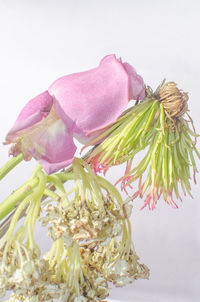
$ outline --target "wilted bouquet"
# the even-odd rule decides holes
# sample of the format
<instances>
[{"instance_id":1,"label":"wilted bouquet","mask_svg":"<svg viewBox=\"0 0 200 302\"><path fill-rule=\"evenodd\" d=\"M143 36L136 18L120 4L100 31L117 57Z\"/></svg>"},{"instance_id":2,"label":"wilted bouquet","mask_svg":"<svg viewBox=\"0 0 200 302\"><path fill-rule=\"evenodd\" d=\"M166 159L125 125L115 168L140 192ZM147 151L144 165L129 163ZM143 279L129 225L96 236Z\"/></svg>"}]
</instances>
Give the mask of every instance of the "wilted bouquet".
<instances>
[{"instance_id":1,"label":"wilted bouquet","mask_svg":"<svg viewBox=\"0 0 200 302\"><path fill-rule=\"evenodd\" d=\"M153 210L161 196L173 207L177 207L174 198L181 199L180 187L184 195L190 193L190 165L193 169L194 182L197 169L194 157L200 158L196 145L197 136L191 118L188 114L188 96L172 82L163 82L154 93L150 87L145 87L143 80L131 65L124 63L113 55L103 58L98 67L88 71L65 76L55 81L48 90L34 98L24 107L13 126L7 135L5 144L11 144L10 153L14 156L0 171L1 179L20 162L30 160L33 156L39 163L28 180L0 204L0 219L3 220L0 231L0 297L4 296L7 290L14 291L9 301L77 301L102 301L109 295L109 281L118 286L123 286L139 278L148 278L149 271L146 265L139 263L132 240L130 218L132 207L132 200L145 195L143 207L148 206ZM33 234L37 218L49 230L48 234L53 242L51 249L46 254L42 255ZM126 163L125 172L117 182L128 195L124 201L117 188L100 174L113 166ZM74 138L78 139L86 147L93 146L82 158L75 157L76 148ZM143 150L144 157L139 163L135 163L135 155ZM131 184L138 179L138 188L135 192ZM129 109L125 109L131 100L137 101ZM19 219L24 216L22 223L18 224ZM129 186L131 194L127 191Z\"/></svg>"}]
</instances>

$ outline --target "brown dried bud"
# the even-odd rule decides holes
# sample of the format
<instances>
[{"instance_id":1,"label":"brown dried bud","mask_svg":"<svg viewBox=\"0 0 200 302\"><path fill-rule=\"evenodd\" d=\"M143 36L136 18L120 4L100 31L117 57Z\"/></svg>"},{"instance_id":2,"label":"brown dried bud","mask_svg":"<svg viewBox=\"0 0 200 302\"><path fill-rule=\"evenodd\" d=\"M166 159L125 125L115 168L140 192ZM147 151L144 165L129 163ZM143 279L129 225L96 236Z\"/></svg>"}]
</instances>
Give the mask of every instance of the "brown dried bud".
<instances>
[{"instance_id":1,"label":"brown dried bud","mask_svg":"<svg viewBox=\"0 0 200 302\"><path fill-rule=\"evenodd\" d=\"M188 98L188 94L177 88L177 84L173 82L167 82L167 84L164 80L163 82L159 87L158 91L159 99L163 106L166 114L170 119L179 118L187 112L188 108L188 103L187 105Z\"/></svg>"}]
</instances>

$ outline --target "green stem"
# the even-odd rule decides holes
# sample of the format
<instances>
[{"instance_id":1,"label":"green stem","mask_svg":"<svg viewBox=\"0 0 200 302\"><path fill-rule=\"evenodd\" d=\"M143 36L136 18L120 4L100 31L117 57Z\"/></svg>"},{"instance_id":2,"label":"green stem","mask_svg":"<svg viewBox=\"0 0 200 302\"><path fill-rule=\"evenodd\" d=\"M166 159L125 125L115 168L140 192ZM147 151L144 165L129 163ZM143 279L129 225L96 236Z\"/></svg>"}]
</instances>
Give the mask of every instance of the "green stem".
<instances>
[{"instance_id":1,"label":"green stem","mask_svg":"<svg viewBox=\"0 0 200 302\"><path fill-rule=\"evenodd\" d=\"M0 204L0 221L4 218L16 207L18 202L20 202L27 196L32 192L32 190L38 183L39 182L38 177L36 177L28 181L7 198Z\"/></svg>"},{"instance_id":2,"label":"green stem","mask_svg":"<svg viewBox=\"0 0 200 302\"><path fill-rule=\"evenodd\" d=\"M11 222L8 230L6 234L9 234L8 238L9 237L11 237L13 233L15 228L21 212L31 200L34 193L33 193L31 194L29 195L31 196L27 196L20 204L17 208L15 213Z\"/></svg>"},{"instance_id":3,"label":"green stem","mask_svg":"<svg viewBox=\"0 0 200 302\"><path fill-rule=\"evenodd\" d=\"M30 217L29 224L29 228L28 232L30 241L30 247L28 248L32 249L36 246L33 237L34 227L38 216L40 211L40 204L42 197L43 196L46 184L46 175L41 171L39 171L38 174L39 181L39 185L37 187L37 191L35 188L35 192L36 190L33 200L32 198L33 206L32 217Z\"/></svg>"},{"instance_id":4,"label":"green stem","mask_svg":"<svg viewBox=\"0 0 200 302\"><path fill-rule=\"evenodd\" d=\"M46 188L44 191L44 195L51 198L51 199L55 200L59 202L60 200L60 196L54 192Z\"/></svg>"},{"instance_id":5,"label":"green stem","mask_svg":"<svg viewBox=\"0 0 200 302\"><path fill-rule=\"evenodd\" d=\"M9 160L0 170L0 180L1 180L16 166L21 162L24 158L22 154L20 154L16 157L14 157Z\"/></svg>"},{"instance_id":6,"label":"green stem","mask_svg":"<svg viewBox=\"0 0 200 302\"><path fill-rule=\"evenodd\" d=\"M4 222L0 224L0 238L3 237L3 236L9 227L11 221L14 214L16 210L15 208L13 212L13 213L10 214ZM86 162L90 154L96 147L94 147L86 153L82 158ZM55 191L56 188L55 188L54 184L50 183L49 185L48 183L47 189L54 191ZM72 165L63 171L66 173L72 172ZM25 209L24 209L21 214L20 217L21 219L25 214ZM42 201L46 199L47 197L48 196L44 196L42 199ZM61 176L61 180L63 183L67 180L63 179L63 181ZM1 212L1 204L0 206L0 214ZM8 211L11 212L12 210Z\"/></svg>"}]
</instances>

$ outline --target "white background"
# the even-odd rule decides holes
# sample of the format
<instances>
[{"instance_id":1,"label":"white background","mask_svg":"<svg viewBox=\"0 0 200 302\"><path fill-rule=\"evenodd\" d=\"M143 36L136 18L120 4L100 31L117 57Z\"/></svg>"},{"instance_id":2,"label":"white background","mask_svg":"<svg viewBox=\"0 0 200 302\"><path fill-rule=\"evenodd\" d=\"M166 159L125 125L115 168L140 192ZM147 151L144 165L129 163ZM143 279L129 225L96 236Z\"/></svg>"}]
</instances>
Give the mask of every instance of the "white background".
<instances>
[{"instance_id":1,"label":"white background","mask_svg":"<svg viewBox=\"0 0 200 302\"><path fill-rule=\"evenodd\" d=\"M200 82L200 44L199 40L200 18L200 6L198 0L183 1L129 0L102 0L98 1L92 0L53 0L25 0L7 1L0 0L0 100L1 104L0 117L0 142L4 141L5 136L15 120L18 113L28 100L46 89L57 78L63 75L96 67L103 56L113 53L132 64L143 77L146 83L154 88L165 78L169 81L173 80L178 83L179 87L189 92L189 109L197 130L200 134L199 118L200 114L200 98L199 94ZM173 210L161 200L158 204L157 209L152 212L147 209L140 211L142 200L134 201L134 210L132 215L133 235L136 250L141 259L151 270L150 281L139 280L123 289L113 289L110 298L122 301L165 302L200 301L200 214L199 189L200 179L198 174L196 187L192 183L193 200L187 197L177 210ZM28 177L35 165L34 161L27 164L22 164L0 183L1 201ZM8 147L0 145L1 154L0 162L2 166L7 160ZM124 172L124 167L119 167L109 174L111 179ZM45 232L42 236L38 228L36 235L45 248Z\"/></svg>"}]
</instances>

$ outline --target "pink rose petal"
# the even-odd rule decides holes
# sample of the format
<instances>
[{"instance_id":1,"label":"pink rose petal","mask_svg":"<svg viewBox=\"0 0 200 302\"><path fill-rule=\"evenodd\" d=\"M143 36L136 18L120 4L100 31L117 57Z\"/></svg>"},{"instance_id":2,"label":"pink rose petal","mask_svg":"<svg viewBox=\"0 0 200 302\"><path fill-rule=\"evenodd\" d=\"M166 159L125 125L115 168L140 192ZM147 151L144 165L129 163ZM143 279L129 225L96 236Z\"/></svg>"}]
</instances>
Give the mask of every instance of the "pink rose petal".
<instances>
[{"instance_id":1,"label":"pink rose petal","mask_svg":"<svg viewBox=\"0 0 200 302\"><path fill-rule=\"evenodd\" d=\"M6 143L12 142L13 144L11 148L10 154L17 155L20 153L23 153L26 160L29 160L32 156L39 161L42 165L45 171L49 174L57 171L60 169L65 167L70 164L73 160L76 149L71 132L73 130L68 128L66 124L60 119L56 111L56 102L54 101L50 111L47 116L42 118L38 123L36 119L34 123L29 123L30 120L34 120L35 114L31 115L27 114L27 119L23 120L22 119L15 123L15 125L8 134ZM38 116L43 114L38 110ZM13 129L18 129L18 131L14 132ZM26 104L26 109L27 111L28 106ZM25 124L24 128L21 127Z\"/></svg>"},{"instance_id":2,"label":"pink rose petal","mask_svg":"<svg viewBox=\"0 0 200 302\"><path fill-rule=\"evenodd\" d=\"M139 100L143 100L145 96L145 93L144 82L141 76L137 74L135 68L133 67L129 64L125 62L123 65L129 75L130 82L129 89L129 97L130 99Z\"/></svg>"},{"instance_id":3,"label":"pink rose petal","mask_svg":"<svg viewBox=\"0 0 200 302\"><path fill-rule=\"evenodd\" d=\"M124 110L133 94L129 92L134 88L134 78L139 87L133 96L137 99L141 97L142 91L144 88L143 80L130 68L123 64L120 59L116 59L115 55L110 55L103 58L98 67L91 70L62 77L54 82L49 89L49 93L56 99L67 116L73 120L75 124L74 129L74 133L82 142L88 135L90 133L107 126L115 121Z\"/></svg>"},{"instance_id":4,"label":"pink rose petal","mask_svg":"<svg viewBox=\"0 0 200 302\"><path fill-rule=\"evenodd\" d=\"M8 143L12 142L15 137L17 132L21 130L29 127L40 121L44 118L46 117L50 110L53 103L53 98L49 95L48 91L45 91L28 102L22 110L17 118L17 119L13 126L9 132L6 137L6 143Z\"/></svg>"}]
</instances>

